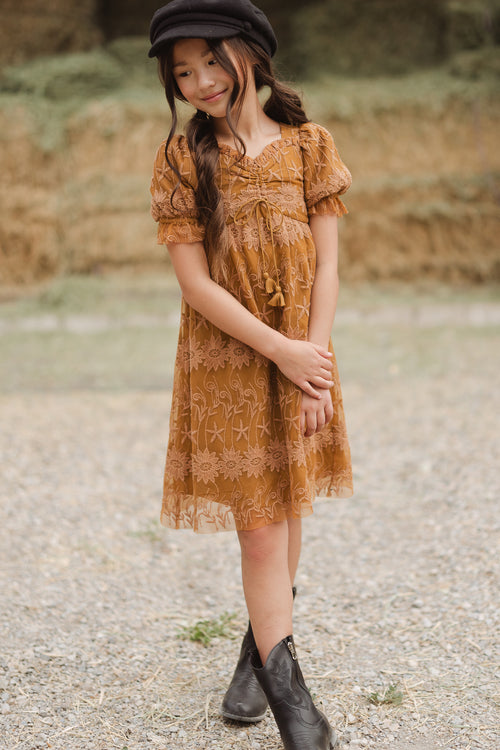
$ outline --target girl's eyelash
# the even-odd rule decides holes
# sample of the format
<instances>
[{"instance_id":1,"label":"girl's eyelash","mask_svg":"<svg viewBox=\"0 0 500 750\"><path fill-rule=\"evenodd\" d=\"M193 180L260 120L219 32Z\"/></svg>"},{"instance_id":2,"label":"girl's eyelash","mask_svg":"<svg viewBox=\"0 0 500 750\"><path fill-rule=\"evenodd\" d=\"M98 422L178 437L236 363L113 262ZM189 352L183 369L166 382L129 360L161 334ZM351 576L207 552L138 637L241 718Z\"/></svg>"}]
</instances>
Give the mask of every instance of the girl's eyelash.
<instances>
[{"instance_id":1,"label":"girl's eyelash","mask_svg":"<svg viewBox=\"0 0 500 750\"><path fill-rule=\"evenodd\" d=\"M186 77L189 75L189 71L184 71L182 72L177 74L179 78L180 77ZM208 61L208 65L214 65L218 64L217 60L214 58Z\"/></svg>"}]
</instances>

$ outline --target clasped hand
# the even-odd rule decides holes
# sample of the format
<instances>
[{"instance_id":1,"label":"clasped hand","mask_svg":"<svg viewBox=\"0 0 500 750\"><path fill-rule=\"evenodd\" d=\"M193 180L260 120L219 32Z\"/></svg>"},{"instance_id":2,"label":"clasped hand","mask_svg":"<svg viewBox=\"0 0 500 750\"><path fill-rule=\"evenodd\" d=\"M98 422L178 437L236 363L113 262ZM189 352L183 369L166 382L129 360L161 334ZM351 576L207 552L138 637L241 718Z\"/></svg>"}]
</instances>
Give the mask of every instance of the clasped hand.
<instances>
[{"instance_id":1,"label":"clasped hand","mask_svg":"<svg viewBox=\"0 0 500 750\"><path fill-rule=\"evenodd\" d=\"M283 374L295 383L302 391L302 398L300 418L300 424L301 430L305 437L309 437L318 432L332 419L334 413L330 390L334 383L331 379L332 361L332 354L322 346L307 341L287 339L285 345L276 359L276 363Z\"/></svg>"},{"instance_id":2,"label":"clasped hand","mask_svg":"<svg viewBox=\"0 0 500 750\"><path fill-rule=\"evenodd\" d=\"M331 379L332 361L332 354L322 346L308 341L289 339L285 339L284 345L280 349L275 360L281 372L300 388L306 394L315 399L320 399L322 390L332 387L334 383Z\"/></svg>"},{"instance_id":3,"label":"clasped hand","mask_svg":"<svg viewBox=\"0 0 500 750\"><path fill-rule=\"evenodd\" d=\"M321 391L321 395L320 399L310 397L307 393L302 393L302 397L300 417L300 428L302 433L305 437L309 437L320 431L333 418L334 412L330 390L326 389Z\"/></svg>"}]
</instances>

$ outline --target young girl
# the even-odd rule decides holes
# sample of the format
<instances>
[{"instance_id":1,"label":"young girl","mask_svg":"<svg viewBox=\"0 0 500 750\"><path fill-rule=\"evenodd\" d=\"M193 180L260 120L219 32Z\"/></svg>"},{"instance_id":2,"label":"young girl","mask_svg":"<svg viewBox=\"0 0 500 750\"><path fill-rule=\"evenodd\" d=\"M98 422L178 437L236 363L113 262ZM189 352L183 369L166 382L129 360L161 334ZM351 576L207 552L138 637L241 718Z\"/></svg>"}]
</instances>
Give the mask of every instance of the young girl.
<instances>
[{"instance_id":1,"label":"young girl","mask_svg":"<svg viewBox=\"0 0 500 750\"><path fill-rule=\"evenodd\" d=\"M233 678L221 706L224 718L251 723L261 720L270 704L286 750L329 750L337 739L325 716L314 706L300 671L292 635L293 583L300 555L302 518L312 513L312 502L317 493L346 497L352 493L352 479L339 380L330 340L338 292L336 219L346 211L339 197L352 182L327 130L308 121L298 95L276 81L269 62L278 45L268 19L248 0L174 0L157 11L152 19L150 56L158 56L160 75L172 113L172 130L157 152L151 189L153 217L159 222L159 242L167 245L183 296L164 485L162 521L167 526L203 532L236 529L240 543L243 585L250 621ZM196 110L183 135L176 135L176 98L192 105ZM271 91L263 107L256 93L266 86Z\"/></svg>"}]
</instances>

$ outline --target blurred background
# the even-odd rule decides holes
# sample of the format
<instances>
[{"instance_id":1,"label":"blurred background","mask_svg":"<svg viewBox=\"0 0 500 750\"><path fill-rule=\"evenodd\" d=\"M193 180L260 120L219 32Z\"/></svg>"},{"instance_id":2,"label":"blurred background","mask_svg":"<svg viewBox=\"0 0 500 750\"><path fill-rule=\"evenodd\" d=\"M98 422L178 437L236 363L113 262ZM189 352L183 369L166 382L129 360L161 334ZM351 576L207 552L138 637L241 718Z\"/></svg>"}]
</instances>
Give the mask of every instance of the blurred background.
<instances>
[{"instance_id":1,"label":"blurred background","mask_svg":"<svg viewBox=\"0 0 500 750\"><path fill-rule=\"evenodd\" d=\"M482 284L500 279L500 0L326 0L319 2L260 0L275 27L281 44L275 65L280 75L302 91L310 117L331 129L341 154L353 173L354 183L346 201L351 215L341 223L341 273L346 282L389 280ZM156 73L156 63L147 58L149 20L159 0L1 0L0 49L0 288L4 295L63 275L94 275L116 270L154 270L167 264L165 249L156 245L155 226L149 215L149 182L155 149L169 130L168 111Z\"/></svg>"}]
</instances>

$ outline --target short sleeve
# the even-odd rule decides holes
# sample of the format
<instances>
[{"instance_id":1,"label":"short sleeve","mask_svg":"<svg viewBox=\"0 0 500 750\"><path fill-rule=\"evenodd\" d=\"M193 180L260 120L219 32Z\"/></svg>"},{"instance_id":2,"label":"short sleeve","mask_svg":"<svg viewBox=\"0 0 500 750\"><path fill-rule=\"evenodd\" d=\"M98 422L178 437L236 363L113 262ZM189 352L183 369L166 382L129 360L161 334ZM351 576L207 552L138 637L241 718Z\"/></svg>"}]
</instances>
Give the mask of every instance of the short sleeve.
<instances>
[{"instance_id":1,"label":"short sleeve","mask_svg":"<svg viewBox=\"0 0 500 750\"><path fill-rule=\"evenodd\" d=\"M333 214L340 217L348 212L340 197L351 185L352 179L350 172L341 160L330 133L324 128L313 123L306 123L300 127L300 139L303 157L304 179L304 190L305 200L309 216L317 214Z\"/></svg>"},{"instance_id":2,"label":"short sleeve","mask_svg":"<svg viewBox=\"0 0 500 750\"><path fill-rule=\"evenodd\" d=\"M169 147L169 158L176 164L183 179L181 182L166 160L165 149L166 142L162 143L157 151L154 163L150 192L152 197L151 206L151 213L154 220L158 222L158 244L179 243L191 243L204 240L204 226L199 222L193 186L196 178L194 165L184 136L175 136Z\"/></svg>"}]
</instances>

